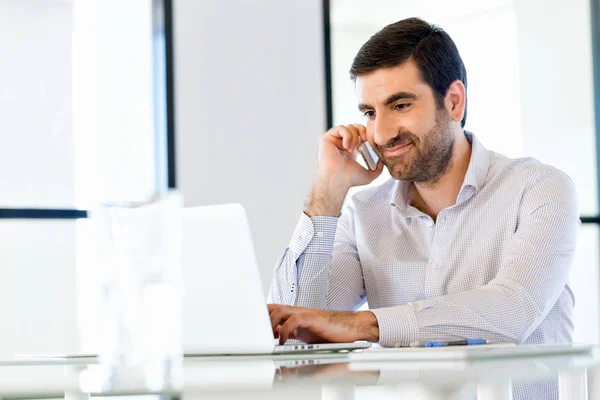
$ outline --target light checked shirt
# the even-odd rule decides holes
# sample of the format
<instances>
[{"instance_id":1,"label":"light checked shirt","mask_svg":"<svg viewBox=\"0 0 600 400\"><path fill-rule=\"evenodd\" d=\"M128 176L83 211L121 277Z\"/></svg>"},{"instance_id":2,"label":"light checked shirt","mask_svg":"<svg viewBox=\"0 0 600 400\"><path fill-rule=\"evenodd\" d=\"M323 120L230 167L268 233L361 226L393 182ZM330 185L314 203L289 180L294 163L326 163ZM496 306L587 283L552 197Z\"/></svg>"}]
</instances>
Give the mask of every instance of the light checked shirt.
<instances>
[{"instance_id":1,"label":"light checked shirt","mask_svg":"<svg viewBox=\"0 0 600 400\"><path fill-rule=\"evenodd\" d=\"M441 211L435 220L410 205L408 194L410 183L390 179L382 185L357 192L344 208L340 217L309 217L302 214L288 247L277 263L268 302L332 310L356 310L366 301L378 320L381 346L406 346L415 341L469 338L479 338L502 342L527 343L568 343L572 341L574 297L568 283L580 221L573 183L563 172L531 158L511 159L486 149L472 134L465 132L472 146L470 163L455 205Z\"/></svg>"}]
</instances>

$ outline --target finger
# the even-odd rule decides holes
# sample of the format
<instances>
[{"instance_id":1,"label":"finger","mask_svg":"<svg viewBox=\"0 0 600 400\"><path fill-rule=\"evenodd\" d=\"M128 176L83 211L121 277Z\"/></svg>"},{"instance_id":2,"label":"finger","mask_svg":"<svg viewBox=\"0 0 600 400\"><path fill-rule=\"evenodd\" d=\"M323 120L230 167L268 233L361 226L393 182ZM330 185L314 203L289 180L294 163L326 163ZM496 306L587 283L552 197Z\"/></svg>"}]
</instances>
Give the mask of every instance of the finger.
<instances>
[{"instance_id":1,"label":"finger","mask_svg":"<svg viewBox=\"0 0 600 400\"><path fill-rule=\"evenodd\" d=\"M288 306L286 306L282 304L267 304L267 306L269 314L271 314L276 311L286 308Z\"/></svg>"},{"instance_id":2,"label":"finger","mask_svg":"<svg viewBox=\"0 0 600 400\"><path fill-rule=\"evenodd\" d=\"M360 139L362 142L366 142L367 141L366 128L364 125L358 124L352 124L357 130L360 137Z\"/></svg>"},{"instance_id":3,"label":"finger","mask_svg":"<svg viewBox=\"0 0 600 400\"><path fill-rule=\"evenodd\" d=\"M342 139L342 149L344 150L348 150L351 139L352 138L351 134L346 127L342 126L338 126L338 131Z\"/></svg>"},{"instance_id":4,"label":"finger","mask_svg":"<svg viewBox=\"0 0 600 400\"><path fill-rule=\"evenodd\" d=\"M326 136L338 138L342 138L341 133L339 129L341 125L340 126L336 126L328 130L325 135Z\"/></svg>"},{"instance_id":5,"label":"finger","mask_svg":"<svg viewBox=\"0 0 600 400\"><path fill-rule=\"evenodd\" d=\"M352 143L354 138L354 134L347 128L344 126L339 126L338 129L343 140L343 149L349 151L350 151Z\"/></svg>"},{"instance_id":6,"label":"finger","mask_svg":"<svg viewBox=\"0 0 600 400\"><path fill-rule=\"evenodd\" d=\"M273 307L269 315L270 321L271 319L271 324L273 329L279 325L285 320L290 313L290 311L291 307L288 307L280 305L276 305L276 307Z\"/></svg>"},{"instance_id":7,"label":"finger","mask_svg":"<svg viewBox=\"0 0 600 400\"><path fill-rule=\"evenodd\" d=\"M356 139L356 143L355 148L356 150L362 141L361 138L359 134L357 134Z\"/></svg>"},{"instance_id":8,"label":"finger","mask_svg":"<svg viewBox=\"0 0 600 400\"><path fill-rule=\"evenodd\" d=\"M343 144L343 139L340 137L330 135L326 135L323 139L334 144L337 148L342 150L344 149Z\"/></svg>"},{"instance_id":9,"label":"finger","mask_svg":"<svg viewBox=\"0 0 600 400\"><path fill-rule=\"evenodd\" d=\"M279 329L279 344L283 345L293 333L295 329L302 327L303 319L301 316L296 314L289 317L285 322Z\"/></svg>"},{"instance_id":10,"label":"finger","mask_svg":"<svg viewBox=\"0 0 600 400\"><path fill-rule=\"evenodd\" d=\"M349 151L354 152L354 151L360 143L360 136L358 130L355 126L351 124L352 125L347 125L346 128L351 132L352 136L352 140L351 142Z\"/></svg>"},{"instance_id":11,"label":"finger","mask_svg":"<svg viewBox=\"0 0 600 400\"><path fill-rule=\"evenodd\" d=\"M285 311L281 309L277 309L270 314L270 318L272 329L274 329L278 326L283 324L287 319L289 317L289 313L285 313Z\"/></svg>"},{"instance_id":12,"label":"finger","mask_svg":"<svg viewBox=\"0 0 600 400\"><path fill-rule=\"evenodd\" d=\"M294 331L299 327L301 323L301 319L298 315L294 315L289 318L284 324L279 327L279 344L281 345L285 344L288 339L290 339Z\"/></svg>"},{"instance_id":13,"label":"finger","mask_svg":"<svg viewBox=\"0 0 600 400\"><path fill-rule=\"evenodd\" d=\"M354 140L355 140L354 145L354 150L356 150L360 144L361 142L361 138L359 133L357 129L355 127Z\"/></svg>"}]
</instances>

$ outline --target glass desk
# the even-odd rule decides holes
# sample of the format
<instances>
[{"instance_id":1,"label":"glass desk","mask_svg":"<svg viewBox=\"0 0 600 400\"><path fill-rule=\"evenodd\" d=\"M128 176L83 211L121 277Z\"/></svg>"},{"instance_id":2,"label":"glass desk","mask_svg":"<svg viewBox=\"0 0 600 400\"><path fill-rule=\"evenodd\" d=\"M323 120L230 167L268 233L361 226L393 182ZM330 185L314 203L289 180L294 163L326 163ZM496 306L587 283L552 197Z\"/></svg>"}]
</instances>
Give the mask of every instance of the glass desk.
<instances>
[{"instance_id":1,"label":"glass desk","mask_svg":"<svg viewBox=\"0 0 600 400\"><path fill-rule=\"evenodd\" d=\"M321 399L325 400L352 399L478 399L482 400L511 399L579 399L600 400L600 350L595 348L591 353L571 355L543 355L531 357L512 357L470 361L363 361L351 359L347 354L330 354L218 357L190 357L185 359L183 373L183 388L178 391L153 392L133 383L119 390L105 391L94 389L93 380L94 372L102 367L92 359L59 360L23 359L0 361L0 398L7 399L62 398L73 400L85 400L92 396L132 396L151 395L174 399Z\"/></svg>"}]
</instances>

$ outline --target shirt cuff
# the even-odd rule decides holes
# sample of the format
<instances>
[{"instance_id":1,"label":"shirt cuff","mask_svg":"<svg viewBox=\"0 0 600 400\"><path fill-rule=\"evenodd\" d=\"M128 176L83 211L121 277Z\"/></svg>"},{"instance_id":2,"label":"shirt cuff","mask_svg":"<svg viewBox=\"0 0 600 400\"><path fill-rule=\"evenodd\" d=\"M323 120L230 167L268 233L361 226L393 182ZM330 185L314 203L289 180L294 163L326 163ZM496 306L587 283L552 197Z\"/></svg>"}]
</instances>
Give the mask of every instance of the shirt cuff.
<instances>
[{"instance_id":1,"label":"shirt cuff","mask_svg":"<svg viewBox=\"0 0 600 400\"><path fill-rule=\"evenodd\" d=\"M419 341L419 328L416 316L412 308L406 305L401 306L368 310L376 316L379 328L379 342L381 346L388 347L408 347L411 343Z\"/></svg>"},{"instance_id":2,"label":"shirt cuff","mask_svg":"<svg viewBox=\"0 0 600 400\"><path fill-rule=\"evenodd\" d=\"M290 241L289 247L292 251L296 259L303 253L332 253L338 219L337 217L329 217L321 216L309 217L303 212Z\"/></svg>"}]
</instances>

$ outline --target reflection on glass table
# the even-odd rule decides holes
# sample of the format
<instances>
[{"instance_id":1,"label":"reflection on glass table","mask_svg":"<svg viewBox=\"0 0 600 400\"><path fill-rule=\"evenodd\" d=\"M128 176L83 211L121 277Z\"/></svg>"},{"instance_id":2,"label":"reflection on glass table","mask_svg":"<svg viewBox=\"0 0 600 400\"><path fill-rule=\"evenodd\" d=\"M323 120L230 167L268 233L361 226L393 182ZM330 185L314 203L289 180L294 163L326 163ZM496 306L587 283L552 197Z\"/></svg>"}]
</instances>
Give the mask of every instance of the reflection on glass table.
<instances>
[{"instance_id":1,"label":"reflection on glass table","mask_svg":"<svg viewBox=\"0 0 600 400\"><path fill-rule=\"evenodd\" d=\"M143 389L143 384L132 379L127 386L118 391L107 392L94 385L94 376L102 366L80 360L24 360L0 362L0 396L4 398L42 398L67 396L72 399L94 395L110 396L158 394L168 398L257 398L356 399L366 398L463 399L599 399L598 384L600 377L600 354L594 352L587 354L509 358L468 361L357 361L345 354L329 354L294 356L200 357L186 359L184 366L184 385L182 391L149 392Z\"/></svg>"}]
</instances>

